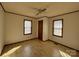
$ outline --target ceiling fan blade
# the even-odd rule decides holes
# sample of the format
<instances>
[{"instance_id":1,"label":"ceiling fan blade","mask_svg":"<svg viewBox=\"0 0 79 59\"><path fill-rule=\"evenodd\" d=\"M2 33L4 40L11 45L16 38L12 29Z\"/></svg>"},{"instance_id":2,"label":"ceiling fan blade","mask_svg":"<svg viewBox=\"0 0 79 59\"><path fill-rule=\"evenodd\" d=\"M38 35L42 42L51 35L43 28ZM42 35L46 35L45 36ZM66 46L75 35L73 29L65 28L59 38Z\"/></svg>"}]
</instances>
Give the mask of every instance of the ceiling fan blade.
<instances>
[{"instance_id":1,"label":"ceiling fan blade","mask_svg":"<svg viewBox=\"0 0 79 59\"><path fill-rule=\"evenodd\" d=\"M36 8L31 7L31 9L39 11L42 9Z\"/></svg>"},{"instance_id":2,"label":"ceiling fan blade","mask_svg":"<svg viewBox=\"0 0 79 59\"><path fill-rule=\"evenodd\" d=\"M45 9L41 10L43 12L48 9L44 8Z\"/></svg>"},{"instance_id":3,"label":"ceiling fan blade","mask_svg":"<svg viewBox=\"0 0 79 59\"><path fill-rule=\"evenodd\" d=\"M35 15L38 15L42 12L39 12Z\"/></svg>"},{"instance_id":4,"label":"ceiling fan blade","mask_svg":"<svg viewBox=\"0 0 79 59\"><path fill-rule=\"evenodd\" d=\"M48 9L42 9L44 10L40 10L36 15L38 15L43 12L47 10Z\"/></svg>"}]
</instances>

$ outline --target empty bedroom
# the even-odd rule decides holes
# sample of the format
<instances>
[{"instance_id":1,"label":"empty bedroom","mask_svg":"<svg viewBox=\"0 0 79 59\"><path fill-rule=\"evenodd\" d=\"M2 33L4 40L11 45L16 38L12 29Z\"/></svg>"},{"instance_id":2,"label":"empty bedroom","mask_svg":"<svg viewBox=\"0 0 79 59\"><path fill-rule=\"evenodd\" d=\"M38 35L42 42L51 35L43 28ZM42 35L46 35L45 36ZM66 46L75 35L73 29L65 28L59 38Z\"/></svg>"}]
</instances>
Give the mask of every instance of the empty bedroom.
<instances>
[{"instance_id":1,"label":"empty bedroom","mask_svg":"<svg viewBox=\"0 0 79 59\"><path fill-rule=\"evenodd\" d=\"M79 2L0 2L0 57L79 57Z\"/></svg>"}]
</instances>

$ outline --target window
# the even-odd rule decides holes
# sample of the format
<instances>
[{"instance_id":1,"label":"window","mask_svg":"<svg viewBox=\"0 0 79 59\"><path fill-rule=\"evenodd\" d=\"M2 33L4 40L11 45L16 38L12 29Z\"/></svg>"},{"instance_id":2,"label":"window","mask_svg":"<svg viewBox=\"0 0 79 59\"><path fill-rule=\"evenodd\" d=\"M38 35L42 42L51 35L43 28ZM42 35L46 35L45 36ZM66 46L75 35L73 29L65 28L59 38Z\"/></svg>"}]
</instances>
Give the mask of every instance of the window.
<instances>
[{"instance_id":1,"label":"window","mask_svg":"<svg viewBox=\"0 0 79 59\"><path fill-rule=\"evenodd\" d=\"M30 20L26 20L25 18L24 23L24 35L31 34L32 34L32 21Z\"/></svg>"},{"instance_id":2,"label":"window","mask_svg":"<svg viewBox=\"0 0 79 59\"><path fill-rule=\"evenodd\" d=\"M63 19L56 19L58 20L53 20L53 34L54 36L63 37Z\"/></svg>"}]
</instances>

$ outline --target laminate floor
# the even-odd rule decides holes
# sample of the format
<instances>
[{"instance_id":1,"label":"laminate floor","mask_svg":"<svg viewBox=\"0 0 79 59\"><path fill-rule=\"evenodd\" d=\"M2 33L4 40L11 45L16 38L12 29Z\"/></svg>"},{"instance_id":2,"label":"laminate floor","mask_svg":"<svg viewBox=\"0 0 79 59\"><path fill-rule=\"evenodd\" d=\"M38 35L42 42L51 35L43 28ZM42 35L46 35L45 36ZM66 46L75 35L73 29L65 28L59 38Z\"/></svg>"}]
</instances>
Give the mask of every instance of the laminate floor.
<instances>
[{"instance_id":1,"label":"laminate floor","mask_svg":"<svg viewBox=\"0 0 79 59\"><path fill-rule=\"evenodd\" d=\"M79 55L79 52L78 52L74 50L72 50L68 48L58 44L56 45L54 42L50 41L42 41L38 39L32 39L34 40L30 40L18 43L9 45L6 45L4 48L1 56L4 57L69 57L76 56L74 57L79 56L78 53Z\"/></svg>"}]
</instances>

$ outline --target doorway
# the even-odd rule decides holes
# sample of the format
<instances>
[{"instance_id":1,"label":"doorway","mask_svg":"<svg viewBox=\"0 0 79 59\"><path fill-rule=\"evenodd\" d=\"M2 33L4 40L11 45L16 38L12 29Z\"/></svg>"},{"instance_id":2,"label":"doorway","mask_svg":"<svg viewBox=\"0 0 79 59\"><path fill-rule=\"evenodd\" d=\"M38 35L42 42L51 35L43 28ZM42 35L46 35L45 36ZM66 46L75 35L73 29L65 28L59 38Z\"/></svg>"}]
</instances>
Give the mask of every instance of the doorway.
<instances>
[{"instance_id":1,"label":"doorway","mask_svg":"<svg viewBox=\"0 0 79 59\"><path fill-rule=\"evenodd\" d=\"M38 22L38 39L42 40L43 36L43 20L39 21Z\"/></svg>"}]
</instances>

